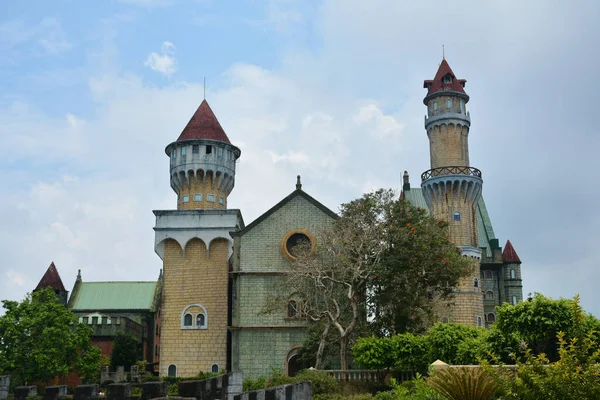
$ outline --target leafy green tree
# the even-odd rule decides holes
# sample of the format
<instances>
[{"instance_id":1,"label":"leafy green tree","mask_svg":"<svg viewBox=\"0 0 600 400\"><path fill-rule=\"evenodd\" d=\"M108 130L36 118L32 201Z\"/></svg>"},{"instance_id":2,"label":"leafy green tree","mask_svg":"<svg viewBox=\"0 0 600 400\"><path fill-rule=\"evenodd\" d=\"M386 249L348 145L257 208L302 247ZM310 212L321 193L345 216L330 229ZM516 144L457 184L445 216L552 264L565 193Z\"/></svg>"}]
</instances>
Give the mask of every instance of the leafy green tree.
<instances>
[{"instance_id":1,"label":"leafy green tree","mask_svg":"<svg viewBox=\"0 0 600 400\"><path fill-rule=\"evenodd\" d=\"M111 367L114 368L118 366L124 366L126 370L129 370L132 365L136 365L136 362L140 360L141 346L133 335L119 332L113 341L113 347L111 359Z\"/></svg>"},{"instance_id":2,"label":"leafy green tree","mask_svg":"<svg viewBox=\"0 0 600 400\"><path fill-rule=\"evenodd\" d=\"M2 301L5 314L0 317L0 373L12 375L17 384L31 383L35 380L48 381L54 377L67 375L73 368L88 371L98 369L98 358L94 354L100 355L91 346L90 337L92 330L85 325L78 323L78 318L60 303L53 290L47 288L28 295L22 302Z\"/></svg>"}]
</instances>

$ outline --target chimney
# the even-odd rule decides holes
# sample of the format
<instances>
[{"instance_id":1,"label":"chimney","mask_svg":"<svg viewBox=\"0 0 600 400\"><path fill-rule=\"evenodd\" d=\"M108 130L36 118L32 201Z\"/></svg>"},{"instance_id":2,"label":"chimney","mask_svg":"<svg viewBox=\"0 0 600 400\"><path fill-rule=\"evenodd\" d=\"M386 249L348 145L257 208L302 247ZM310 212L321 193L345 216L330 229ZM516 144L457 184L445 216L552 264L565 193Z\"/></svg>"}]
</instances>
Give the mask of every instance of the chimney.
<instances>
[{"instance_id":1,"label":"chimney","mask_svg":"<svg viewBox=\"0 0 600 400\"><path fill-rule=\"evenodd\" d=\"M403 178L403 190L405 191L409 191L410 189L409 175L407 171L404 171Z\"/></svg>"}]
</instances>

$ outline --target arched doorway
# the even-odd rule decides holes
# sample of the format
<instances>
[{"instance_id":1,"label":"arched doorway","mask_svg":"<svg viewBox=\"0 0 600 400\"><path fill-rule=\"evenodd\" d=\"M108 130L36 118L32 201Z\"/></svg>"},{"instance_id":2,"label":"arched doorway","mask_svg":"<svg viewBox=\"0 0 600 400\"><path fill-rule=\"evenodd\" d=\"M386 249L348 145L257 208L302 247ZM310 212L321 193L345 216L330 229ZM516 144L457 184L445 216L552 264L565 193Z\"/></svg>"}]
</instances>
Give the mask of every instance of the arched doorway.
<instances>
[{"instance_id":1,"label":"arched doorway","mask_svg":"<svg viewBox=\"0 0 600 400\"><path fill-rule=\"evenodd\" d=\"M293 377L298 373L301 368L300 363L298 359L298 354L291 354L288 358L287 364L287 368L288 376Z\"/></svg>"}]
</instances>

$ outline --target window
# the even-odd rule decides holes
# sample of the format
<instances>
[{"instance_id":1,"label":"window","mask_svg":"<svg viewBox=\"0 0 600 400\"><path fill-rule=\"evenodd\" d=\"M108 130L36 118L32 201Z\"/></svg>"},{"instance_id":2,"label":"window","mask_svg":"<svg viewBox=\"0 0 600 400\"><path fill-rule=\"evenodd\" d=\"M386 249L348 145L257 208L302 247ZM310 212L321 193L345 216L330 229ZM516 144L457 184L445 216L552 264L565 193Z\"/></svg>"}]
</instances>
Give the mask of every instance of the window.
<instances>
[{"instance_id":1,"label":"window","mask_svg":"<svg viewBox=\"0 0 600 400\"><path fill-rule=\"evenodd\" d=\"M474 278L473 286L476 288L480 287L479 286L479 282L478 278Z\"/></svg>"},{"instance_id":2,"label":"window","mask_svg":"<svg viewBox=\"0 0 600 400\"><path fill-rule=\"evenodd\" d=\"M192 145L192 154L199 154L199 145Z\"/></svg>"},{"instance_id":3,"label":"window","mask_svg":"<svg viewBox=\"0 0 600 400\"><path fill-rule=\"evenodd\" d=\"M447 317L442 317L441 322L444 323L449 323L449 318Z\"/></svg>"},{"instance_id":4,"label":"window","mask_svg":"<svg viewBox=\"0 0 600 400\"><path fill-rule=\"evenodd\" d=\"M196 326L197 328L201 328L205 326L205 318L204 314L201 313L196 316Z\"/></svg>"},{"instance_id":5,"label":"window","mask_svg":"<svg viewBox=\"0 0 600 400\"><path fill-rule=\"evenodd\" d=\"M448 109L452 108L452 99L447 99L446 102L446 108L450 108Z\"/></svg>"},{"instance_id":6,"label":"window","mask_svg":"<svg viewBox=\"0 0 600 400\"><path fill-rule=\"evenodd\" d=\"M479 315L476 319L476 323L478 327L481 327L483 324L482 317L480 316Z\"/></svg>"},{"instance_id":7,"label":"window","mask_svg":"<svg viewBox=\"0 0 600 400\"><path fill-rule=\"evenodd\" d=\"M449 73L442 78L442 83L445 84L451 84L452 82L452 77Z\"/></svg>"},{"instance_id":8,"label":"window","mask_svg":"<svg viewBox=\"0 0 600 400\"><path fill-rule=\"evenodd\" d=\"M488 300L492 300L494 299L494 295L493 291L487 291L485 294L485 299Z\"/></svg>"},{"instance_id":9,"label":"window","mask_svg":"<svg viewBox=\"0 0 600 400\"><path fill-rule=\"evenodd\" d=\"M434 111L438 109L438 104L436 100L434 103L433 101L433 109Z\"/></svg>"},{"instance_id":10,"label":"window","mask_svg":"<svg viewBox=\"0 0 600 400\"><path fill-rule=\"evenodd\" d=\"M456 211L453 216L453 220L457 222L460 222L461 220L461 214L457 211Z\"/></svg>"},{"instance_id":11,"label":"window","mask_svg":"<svg viewBox=\"0 0 600 400\"><path fill-rule=\"evenodd\" d=\"M496 322L495 321L495 314L491 313L490 312L487 316L487 322L492 323Z\"/></svg>"},{"instance_id":12,"label":"window","mask_svg":"<svg viewBox=\"0 0 600 400\"><path fill-rule=\"evenodd\" d=\"M217 373L219 372L219 368L218 364L213 364L211 368L211 372L213 373Z\"/></svg>"},{"instance_id":13,"label":"window","mask_svg":"<svg viewBox=\"0 0 600 400\"><path fill-rule=\"evenodd\" d=\"M215 196L214 194L208 194L207 197L207 201L210 202L215 202L216 197Z\"/></svg>"},{"instance_id":14,"label":"window","mask_svg":"<svg viewBox=\"0 0 600 400\"><path fill-rule=\"evenodd\" d=\"M181 155L184 156L186 155L186 147L184 146L185 147L181 147Z\"/></svg>"},{"instance_id":15,"label":"window","mask_svg":"<svg viewBox=\"0 0 600 400\"><path fill-rule=\"evenodd\" d=\"M194 194L194 201L202 201L203 196L201 195L203 194Z\"/></svg>"},{"instance_id":16,"label":"window","mask_svg":"<svg viewBox=\"0 0 600 400\"><path fill-rule=\"evenodd\" d=\"M219 204L224 204L224 198L223 197L219 197Z\"/></svg>"},{"instance_id":17,"label":"window","mask_svg":"<svg viewBox=\"0 0 600 400\"><path fill-rule=\"evenodd\" d=\"M515 305L517 304L517 298L516 296L512 296L512 304Z\"/></svg>"},{"instance_id":18,"label":"window","mask_svg":"<svg viewBox=\"0 0 600 400\"><path fill-rule=\"evenodd\" d=\"M293 249L299 246L305 245L309 245L311 244L310 240L307 235L306 235L302 233L295 233L289 237L286 243L286 248L288 252L289 253L293 255L294 255L295 250ZM297 248L296 251L298 250Z\"/></svg>"},{"instance_id":19,"label":"window","mask_svg":"<svg viewBox=\"0 0 600 400\"><path fill-rule=\"evenodd\" d=\"M172 159L174 160L176 159L176 155L178 153L174 150L172 150L171 155Z\"/></svg>"},{"instance_id":20,"label":"window","mask_svg":"<svg viewBox=\"0 0 600 400\"><path fill-rule=\"evenodd\" d=\"M488 270L486 270L485 272L484 270L484 275L485 279L493 279L493 275L492 271Z\"/></svg>"},{"instance_id":21,"label":"window","mask_svg":"<svg viewBox=\"0 0 600 400\"><path fill-rule=\"evenodd\" d=\"M512 279L516 279L516 274L514 269L511 269L510 272L510 278Z\"/></svg>"},{"instance_id":22,"label":"window","mask_svg":"<svg viewBox=\"0 0 600 400\"><path fill-rule=\"evenodd\" d=\"M298 305L296 301L295 300L291 300L288 302L287 309L287 317L290 318L296 318L298 313Z\"/></svg>"},{"instance_id":23,"label":"window","mask_svg":"<svg viewBox=\"0 0 600 400\"><path fill-rule=\"evenodd\" d=\"M217 155L218 157L222 157L223 155L223 148L218 147L216 150L217 150Z\"/></svg>"},{"instance_id":24,"label":"window","mask_svg":"<svg viewBox=\"0 0 600 400\"><path fill-rule=\"evenodd\" d=\"M207 145L206 148L206 154L211 154L212 152L212 145Z\"/></svg>"},{"instance_id":25,"label":"window","mask_svg":"<svg viewBox=\"0 0 600 400\"><path fill-rule=\"evenodd\" d=\"M177 369L176 365L172 364L168 366L168 373L167 373L169 377L176 377L177 375Z\"/></svg>"},{"instance_id":26,"label":"window","mask_svg":"<svg viewBox=\"0 0 600 400\"><path fill-rule=\"evenodd\" d=\"M183 195L182 198L182 200L184 203L189 202L189 195Z\"/></svg>"},{"instance_id":27,"label":"window","mask_svg":"<svg viewBox=\"0 0 600 400\"><path fill-rule=\"evenodd\" d=\"M465 104L463 100L461 100L460 103L460 111L463 115L465 112Z\"/></svg>"},{"instance_id":28,"label":"window","mask_svg":"<svg viewBox=\"0 0 600 400\"><path fill-rule=\"evenodd\" d=\"M193 326L192 325L192 321L193 319L192 314L188 313L186 313L184 317L184 326L189 327Z\"/></svg>"}]
</instances>

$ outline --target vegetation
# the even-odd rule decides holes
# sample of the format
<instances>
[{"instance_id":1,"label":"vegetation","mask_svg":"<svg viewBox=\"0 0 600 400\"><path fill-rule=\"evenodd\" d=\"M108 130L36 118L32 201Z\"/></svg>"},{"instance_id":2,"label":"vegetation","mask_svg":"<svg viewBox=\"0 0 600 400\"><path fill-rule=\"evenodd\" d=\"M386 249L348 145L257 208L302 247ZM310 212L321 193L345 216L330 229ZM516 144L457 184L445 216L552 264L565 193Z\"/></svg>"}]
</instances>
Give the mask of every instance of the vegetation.
<instances>
[{"instance_id":1,"label":"vegetation","mask_svg":"<svg viewBox=\"0 0 600 400\"><path fill-rule=\"evenodd\" d=\"M111 359L111 367L115 368L118 366L124 366L127 371L140 360L141 346L133 335L119 332L113 341L113 347Z\"/></svg>"},{"instance_id":2,"label":"vegetation","mask_svg":"<svg viewBox=\"0 0 600 400\"><path fill-rule=\"evenodd\" d=\"M99 369L100 351L91 346L91 329L85 325L78 323L78 318L61 304L52 289L47 288L28 295L22 302L2 301L5 314L0 317L0 374L11 375L15 384L26 384L37 380L47 382L56 377L64 376L74 369L86 380L95 377Z\"/></svg>"},{"instance_id":3,"label":"vegetation","mask_svg":"<svg viewBox=\"0 0 600 400\"><path fill-rule=\"evenodd\" d=\"M490 376L484 368L474 367L459 367L457 368L447 367L436 370L427 381L427 385L432 388L440 394L446 399L453 400L492 400L498 398L500 391L500 384Z\"/></svg>"},{"instance_id":4,"label":"vegetation","mask_svg":"<svg viewBox=\"0 0 600 400\"><path fill-rule=\"evenodd\" d=\"M336 394L339 389L338 383L336 379L320 371L307 369L303 370L294 377L289 377L280 369L272 368L268 377L262 376L255 379L249 378L244 379L243 388L243 392L263 389L287 384L291 384L303 382L312 382L312 392L313 396L328 396Z\"/></svg>"}]
</instances>

